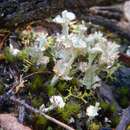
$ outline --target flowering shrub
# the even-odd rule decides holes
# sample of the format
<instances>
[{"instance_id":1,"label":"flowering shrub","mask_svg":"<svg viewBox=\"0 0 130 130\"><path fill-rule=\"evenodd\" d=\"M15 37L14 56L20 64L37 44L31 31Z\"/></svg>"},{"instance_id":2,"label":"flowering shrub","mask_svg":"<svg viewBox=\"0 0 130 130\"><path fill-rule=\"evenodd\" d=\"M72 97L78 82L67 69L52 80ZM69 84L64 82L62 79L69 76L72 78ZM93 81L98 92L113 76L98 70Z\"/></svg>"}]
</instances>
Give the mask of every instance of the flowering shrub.
<instances>
[{"instance_id":1,"label":"flowering shrub","mask_svg":"<svg viewBox=\"0 0 130 130\"><path fill-rule=\"evenodd\" d=\"M45 108L45 105L41 106L40 110L46 112L47 112L56 108L60 109L64 109L68 101L72 97L79 100L83 101L84 103L88 103L87 97L93 97L93 92L97 86L96 85L97 81L99 84L101 80L99 77L99 73L103 70L109 71L114 65L118 57L119 48L120 46L115 43L107 39L102 32L98 31L91 33L87 33L87 27L85 22L83 21L80 23L76 21L76 17L74 13L64 10L62 14L55 17L52 21L62 25L62 32L55 35L49 36L45 30L37 31L33 28L29 31L24 30L20 35L22 46L23 44L23 49L19 50L15 48L10 43L10 53L14 56L19 57L23 54L27 56L23 58L23 60L27 59L35 65L44 66L47 71L51 71L50 77L46 79L45 85L49 85L48 89L54 90L53 86L54 87L59 85L59 90L55 92L51 92L50 103L46 105L50 107ZM100 108L97 102L95 106L91 105L87 107L86 115L93 119L96 116L98 116L98 111ZM80 91L81 88L85 88L83 92ZM88 94L87 90L91 91ZM30 68L25 71L28 72ZM66 93L63 94L64 90ZM60 95L62 96L55 96ZM74 101L71 102L74 103Z\"/></svg>"}]
</instances>

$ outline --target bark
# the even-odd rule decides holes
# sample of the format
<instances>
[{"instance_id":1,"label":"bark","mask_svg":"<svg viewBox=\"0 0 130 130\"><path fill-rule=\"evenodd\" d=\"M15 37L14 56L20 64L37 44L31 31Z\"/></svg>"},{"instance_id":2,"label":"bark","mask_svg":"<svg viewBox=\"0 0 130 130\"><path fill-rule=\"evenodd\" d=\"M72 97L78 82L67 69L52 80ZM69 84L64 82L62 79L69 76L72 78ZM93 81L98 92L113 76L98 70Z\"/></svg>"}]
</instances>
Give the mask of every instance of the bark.
<instances>
[{"instance_id":1,"label":"bark","mask_svg":"<svg viewBox=\"0 0 130 130\"><path fill-rule=\"evenodd\" d=\"M125 39L130 40L130 30L129 26L130 24L125 22L122 22L122 21L119 23L115 21L105 18L101 16L94 16L90 15L88 16L84 16L80 18L86 20L84 21L89 21L95 24L103 26L109 30L110 31L114 33L115 33L123 38L127 38Z\"/></svg>"},{"instance_id":2,"label":"bark","mask_svg":"<svg viewBox=\"0 0 130 130\"><path fill-rule=\"evenodd\" d=\"M70 9L74 11L75 9L78 13L78 11L84 10L88 7L93 6L100 3L101 2L105 1L106 3L110 3L110 0L89 0L0 0L0 29L6 28L7 29L11 29L21 24L31 22L29 21L40 20L38 19L42 20L48 17L52 16L57 13L64 9ZM116 0L118 1L120 0Z\"/></svg>"}]
</instances>

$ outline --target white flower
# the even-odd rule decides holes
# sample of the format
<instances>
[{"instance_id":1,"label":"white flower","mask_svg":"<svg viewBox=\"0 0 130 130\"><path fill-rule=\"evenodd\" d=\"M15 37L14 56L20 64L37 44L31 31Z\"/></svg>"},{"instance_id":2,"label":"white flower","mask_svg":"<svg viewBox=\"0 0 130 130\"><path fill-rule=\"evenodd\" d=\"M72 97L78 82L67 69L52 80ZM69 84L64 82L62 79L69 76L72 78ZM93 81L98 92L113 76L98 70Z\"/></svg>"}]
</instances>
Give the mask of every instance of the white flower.
<instances>
[{"instance_id":1,"label":"white flower","mask_svg":"<svg viewBox=\"0 0 130 130\"><path fill-rule=\"evenodd\" d=\"M68 35L68 39L66 39L66 36L61 34L62 35L57 35L57 40L56 38L57 45L59 43L63 45L65 48L69 48L72 47L71 37L72 36Z\"/></svg>"},{"instance_id":2,"label":"white flower","mask_svg":"<svg viewBox=\"0 0 130 130\"><path fill-rule=\"evenodd\" d=\"M100 63L105 63L108 65L106 66L110 66L113 65L114 61L118 58L119 54L118 56L119 52L119 48L120 46L115 43L110 41L106 41L105 43L99 43L95 46L101 48L102 50L102 54L100 59Z\"/></svg>"},{"instance_id":3,"label":"white flower","mask_svg":"<svg viewBox=\"0 0 130 130\"><path fill-rule=\"evenodd\" d=\"M16 56L20 51L21 50L19 50L15 48L14 48L12 44L10 44L10 51L12 55Z\"/></svg>"},{"instance_id":4,"label":"white flower","mask_svg":"<svg viewBox=\"0 0 130 130\"><path fill-rule=\"evenodd\" d=\"M79 70L82 72L86 72L88 65L88 63L86 62L80 62L79 65Z\"/></svg>"},{"instance_id":5,"label":"white flower","mask_svg":"<svg viewBox=\"0 0 130 130\"><path fill-rule=\"evenodd\" d=\"M42 65L40 64L44 65L47 65L49 62L49 57L47 56L41 56L43 57L38 57L39 59L37 61L37 65Z\"/></svg>"},{"instance_id":6,"label":"white flower","mask_svg":"<svg viewBox=\"0 0 130 130\"><path fill-rule=\"evenodd\" d=\"M53 20L54 22L59 23L64 23L64 19L59 15L57 15Z\"/></svg>"},{"instance_id":7,"label":"white flower","mask_svg":"<svg viewBox=\"0 0 130 130\"><path fill-rule=\"evenodd\" d=\"M87 47L86 43L83 39L76 35L72 35L71 38L73 45L74 48L86 48Z\"/></svg>"},{"instance_id":8,"label":"white flower","mask_svg":"<svg viewBox=\"0 0 130 130\"><path fill-rule=\"evenodd\" d=\"M58 60L55 65L53 69L53 70L55 73L57 75L62 78L66 80L71 80L72 78L68 76L69 72L70 68L71 70L71 65L70 67L69 63L67 63L62 60Z\"/></svg>"},{"instance_id":9,"label":"white flower","mask_svg":"<svg viewBox=\"0 0 130 130\"><path fill-rule=\"evenodd\" d=\"M65 9L62 13L62 17L69 20L70 21L74 20L76 18L75 14L66 10Z\"/></svg>"},{"instance_id":10,"label":"white flower","mask_svg":"<svg viewBox=\"0 0 130 130\"><path fill-rule=\"evenodd\" d=\"M102 42L105 40L107 40L103 37L103 33L99 32L94 32L96 33L91 34L90 33L86 39L86 42L91 45L94 45L95 43Z\"/></svg>"},{"instance_id":11,"label":"white flower","mask_svg":"<svg viewBox=\"0 0 130 130\"><path fill-rule=\"evenodd\" d=\"M75 121L75 120L72 116L69 120L69 124L72 123L76 122Z\"/></svg>"},{"instance_id":12,"label":"white flower","mask_svg":"<svg viewBox=\"0 0 130 130\"><path fill-rule=\"evenodd\" d=\"M106 117L104 119L105 123L111 123L111 120Z\"/></svg>"},{"instance_id":13,"label":"white flower","mask_svg":"<svg viewBox=\"0 0 130 130\"><path fill-rule=\"evenodd\" d=\"M81 37L84 36L85 31L87 31L87 27L85 26L85 22L83 20L81 24L75 24L77 25L73 24L70 26L74 29L72 31L79 34Z\"/></svg>"},{"instance_id":14,"label":"white flower","mask_svg":"<svg viewBox=\"0 0 130 130\"><path fill-rule=\"evenodd\" d=\"M62 24L66 22L69 22L75 19L76 18L75 14L66 10L63 11L61 16L59 15L56 16L53 20L54 22Z\"/></svg>"},{"instance_id":15,"label":"white flower","mask_svg":"<svg viewBox=\"0 0 130 130\"><path fill-rule=\"evenodd\" d=\"M104 51L99 47L95 47L90 49L89 48L89 52L94 53L102 53Z\"/></svg>"},{"instance_id":16,"label":"white flower","mask_svg":"<svg viewBox=\"0 0 130 130\"><path fill-rule=\"evenodd\" d=\"M86 110L86 115L90 117L90 119L92 119L96 116L98 116L98 110L100 110L99 104L100 105L97 101L95 105L96 106L90 105Z\"/></svg>"},{"instance_id":17,"label":"white flower","mask_svg":"<svg viewBox=\"0 0 130 130\"><path fill-rule=\"evenodd\" d=\"M34 41L34 46L42 51L45 51L48 46L47 45L47 38L48 34L44 32L36 32L35 36L36 35L35 43Z\"/></svg>"},{"instance_id":18,"label":"white flower","mask_svg":"<svg viewBox=\"0 0 130 130\"><path fill-rule=\"evenodd\" d=\"M60 96L53 96L50 98L50 102L51 102L53 106L57 107L62 108L65 106L65 102L64 102L62 97Z\"/></svg>"},{"instance_id":19,"label":"white flower","mask_svg":"<svg viewBox=\"0 0 130 130\"><path fill-rule=\"evenodd\" d=\"M84 23L83 23L79 25L79 28L81 32L85 32L87 29L87 28Z\"/></svg>"}]
</instances>

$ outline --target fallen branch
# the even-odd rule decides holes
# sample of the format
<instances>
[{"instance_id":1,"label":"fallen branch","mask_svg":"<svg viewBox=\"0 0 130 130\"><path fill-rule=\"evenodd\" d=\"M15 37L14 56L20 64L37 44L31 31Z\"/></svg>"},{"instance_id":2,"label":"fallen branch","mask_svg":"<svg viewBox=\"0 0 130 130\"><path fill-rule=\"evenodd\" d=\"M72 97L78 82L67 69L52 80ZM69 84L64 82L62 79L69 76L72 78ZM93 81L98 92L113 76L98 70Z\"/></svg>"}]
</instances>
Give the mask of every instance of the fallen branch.
<instances>
[{"instance_id":1,"label":"fallen branch","mask_svg":"<svg viewBox=\"0 0 130 130\"><path fill-rule=\"evenodd\" d=\"M59 121L56 119L42 112L37 109L34 108L23 101L22 101L18 99L14 96L11 96L10 99L12 101L19 104L20 105L24 106L24 107L34 113L39 114L43 116L54 123L68 130L74 130L76 129L72 128L64 123Z\"/></svg>"},{"instance_id":2,"label":"fallen branch","mask_svg":"<svg viewBox=\"0 0 130 130\"><path fill-rule=\"evenodd\" d=\"M23 124L25 116L25 107L21 105L19 105L18 108L19 109L18 120L21 124Z\"/></svg>"}]
</instances>

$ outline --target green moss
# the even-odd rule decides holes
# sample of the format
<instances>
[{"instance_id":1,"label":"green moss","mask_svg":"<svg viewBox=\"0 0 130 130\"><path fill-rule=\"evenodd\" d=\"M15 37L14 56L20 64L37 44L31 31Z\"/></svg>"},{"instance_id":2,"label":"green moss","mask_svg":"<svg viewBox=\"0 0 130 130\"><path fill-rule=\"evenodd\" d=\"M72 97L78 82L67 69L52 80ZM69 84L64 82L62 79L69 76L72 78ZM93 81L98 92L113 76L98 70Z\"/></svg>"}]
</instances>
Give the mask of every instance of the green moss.
<instances>
[{"instance_id":1,"label":"green moss","mask_svg":"<svg viewBox=\"0 0 130 130\"><path fill-rule=\"evenodd\" d=\"M128 95L129 91L128 87L122 87L117 89L117 93L123 96L124 95Z\"/></svg>"},{"instance_id":2,"label":"green moss","mask_svg":"<svg viewBox=\"0 0 130 130\"><path fill-rule=\"evenodd\" d=\"M64 94L64 92L67 88L67 83L63 81L60 81L56 87L58 90L59 91L62 93L63 92Z\"/></svg>"},{"instance_id":3,"label":"green moss","mask_svg":"<svg viewBox=\"0 0 130 130\"><path fill-rule=\"evenodd\" d=\"M109 110L110 106L109 104L105 102L101 102L100 104L101 108L105 110Z\"/></svg>"},{"instance_id":4,"label":"green moss","mask_svg":"<svg viewBox=\"0 0 130 130\"><path fill-rule=\"evenodd\" d=\"M63 120L68 121L69 120L71 116L75 116L75 114L79 113L80 107L80 105L79 104L71 103L73 104L68 103L68 105L67 103L63 109L58 109L57 112Z\"/></svg>"},{"instance_id":5,"label":"green moss","mask_svg":"<svg viewBox=\"0 0 130 130\"><path fill-rule=\"evenodd\" d=\"M116 108L114 104L109 104L105 102L101 102L100 107L101 105L101 108L109 112L113 112L112 113L116 111Z\"/></svg>"},{"instance_id":6,"label":"green moss","mask_svg":"<svg viewBox=\"0 0 130 130\"><path fill-rule=\"evenodd\" d=\"M129 104L128 98L126 97L121 97L120 100L120 105L124 108L126 108Z\"/></svg>"},{"instance_id":7,"label":"green moss","mask_svg":"<svg viewBox=\"0 0 130 130\"><path fill-rule=\"evenodd\" d=\"M112 127L114 128L119 124L120 118L117 114L116 116L113 116L112 120L111 118L112 122Z\"/></svg>"},{"instance_id":8,"label":"green moss","mask_svg":"<svg viewBox=\"0 0 130 130\"><path fill-rule=\"evenodd\" d=\"M40 87L43 85L43 81L41 77L38 75L36 75L33 80L32 83L31 90L32 92L36 92L39 88Z\"/></svg>"},{"instance_id":9,"label":"green moss","mask_svg":"<svg viewBox=\"0 0 130 130\"><path fill-rule=\"evenodd\" d=\"M9 48L8 47L4 49L5 59L7 61L12 62L17 58L13 56L10 52Z\"/></svg>"},{"instance_id":10,"label":"green moss","mask_svg":"<svg viewBox=\"0 0 130 130\"><path fill-rule=\"evenodd\" d=\"M129 104L129 88L127 87L120 87L122 88L118 88L116 92L119 96L120 97L122 98L118 98L120 99L118 101L120 105L124 108L126 108Z\"/></svg>"},{"instance_id":11,"label":"green moss","mask_svg":"<svg viewBox=\"0 0 130 130\"><path fill-rule=\"evenodd\" d=\"M78 80L77 79L73 79L71 83L72 83L72 86L77 86L78 84Z\"/></svg>"},{"instance_id":12,"label":"green moss","mask_svg":"<svg viewBox=\"0 0 130 130\"><path fill-rule=\"evenodd\" d=\"M39 115L39 116L36 117L36 123L37 125L41 125L46 126L48 121L45 117Z\"/></svg>"},{"instance_id":13,"label":"green moss","mask_svg":"<svg viewBox=\"0 0 130 130\"><path fill-rule=\"evenodd\" d=\"M38 96L40 97L36 97L32 99L32 105L37 108L41 106L43 104L43 100L42 97Z\"/></svg>"},{"instance_id":14,"label":"green moss","mask_svg":"<svg viewBox=\"0 0 130 130\"><path fill-rule=\"evenodd\" d=\"M110 107L110 112L114 113L116 110L116 106L113 104L111 104Z\"/></svg>"},{"instance_id":15,"label":"green moss","mask_svg":"<svg viewBox=\"0 0 130 130\"><path fill-rule=\"evenodd\" d=\"M4 87L0 82L0 94L1 96L4 92Z\"/></svg>"},{"instance_id":16,"label":"green moss","mask_svg":"<svg viewBox=\"0 0 130 130\"><path fill-rule=\"evenodd\" d=\"M93 123L89 124L89 130L100 130L101 126L101 124L96 122L91 122Z\"/></svg>"},{"instance_id":17,"label":"green moss","mask_svg":"<svg viewBox=\"0 0 130 130\"><path fill-rule=\"evenodd\" d=\"M47 89L46 89L48 96L52 96L56 94L56 88L53 86L47 86Z\"/></svg>"},{"instance_id":18,"label":"green moss","mask_svg":"<svg viewBox=\"0 0 130 130\"><path fill-rule=\"evenodd\" d=\"M18 58L21 60L27 59L28 57L28 52L27 54L26 50L24 50L20 51L20 53L18 54Z\"/></svg>"}]
</instances>

